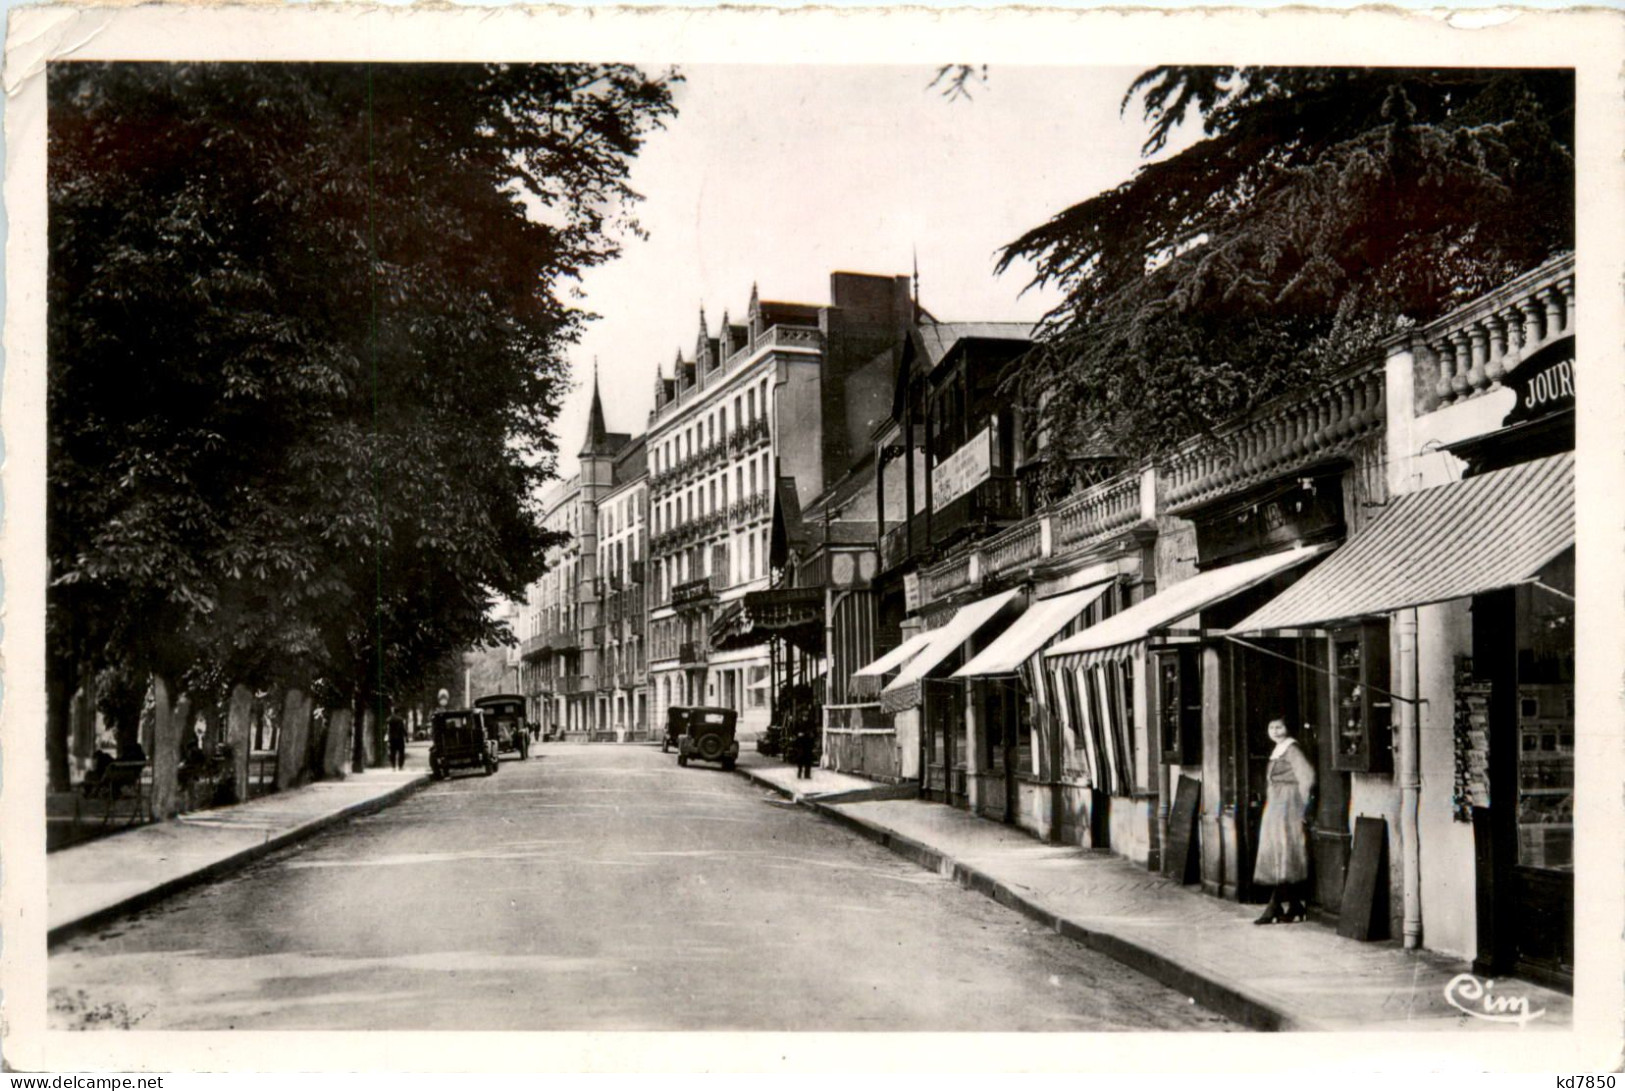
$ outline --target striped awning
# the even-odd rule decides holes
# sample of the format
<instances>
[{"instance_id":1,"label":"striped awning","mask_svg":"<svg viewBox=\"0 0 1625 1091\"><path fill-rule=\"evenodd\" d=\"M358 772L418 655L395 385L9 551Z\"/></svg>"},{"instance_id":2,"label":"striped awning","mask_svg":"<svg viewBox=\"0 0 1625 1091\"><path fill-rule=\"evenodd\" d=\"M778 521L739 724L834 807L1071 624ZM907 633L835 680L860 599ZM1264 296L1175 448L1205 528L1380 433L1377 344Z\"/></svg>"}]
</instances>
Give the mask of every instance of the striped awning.
<instances>
[{"instance_id":1,"label":"striped awning","mask_svg":"<svg viewBox=\"0 0 1625 1091\"><path fill-rule=\"evenodd\" d=\"M928 641L901 669L895 679L881 691L882 708L890 712L901 711L918 703L921 681L956 650L999 616L1018 594L1017 590L1009 590L965 605L944 625L927 633Z\"/></svg>"},{"instance_id":2,"label":"striped awning","mask_svg":"<svg viewBox=\"0 0 1625 1091\"><path fill-rule=\"evenodd\" d=\"M1264 632L1383 614L1397 610L1471 596L1526 581L1575 542L1574 454L1567 452L1399 497L1377 520L1319 568L1232 629L1235 634Z\"/></svg>"},{"instance_id":3,"label":"striped awning","mask_svg":"<svg viewBox=\"0 0 1625 1091\"><path fill-rule=\"evenodd\" d=\"M1220 568L1205 570L1059 643L1045 654L1048 659L1064 658L1067 665L1076 666L1130 655L1139 643L1228 598L1249 589L1290 568L1320 556L1332 548L1331 544L1302 546Z\"/></svg>"},{"instance_id":4,"label":"striped awning","mask_svg":"<svg viewBox=\"0 0 1625 1091\"><path fill-rule=\"evenodd\" d=\"M1108 580L1081 589L1035 602L985 649L950 677L956 678L989 677L1016 674L1020 666L1105 593L1114 581Z\"/></svg>"},{"instance_id":5,"label":"striped awning","mask_svg":"<svg viewBox=\"0 0 1625 1091\"><path fill-rule=\"evenodd\" d=\"M922 650L930 642L931 632L919 632L870 663L853 672L848 688L855 698L866 699L878 696L884 683L884 675L900 669L907 661Z\"/></svg>"}]
</instances>

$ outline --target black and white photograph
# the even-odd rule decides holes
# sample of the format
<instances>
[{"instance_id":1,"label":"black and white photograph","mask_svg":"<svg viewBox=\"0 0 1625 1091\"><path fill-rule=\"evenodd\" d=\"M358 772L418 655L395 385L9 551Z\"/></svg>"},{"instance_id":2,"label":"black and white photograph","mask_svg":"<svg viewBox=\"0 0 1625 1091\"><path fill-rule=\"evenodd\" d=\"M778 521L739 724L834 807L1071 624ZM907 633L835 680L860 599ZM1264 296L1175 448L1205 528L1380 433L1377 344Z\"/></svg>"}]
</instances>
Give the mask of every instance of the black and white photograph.
<instances>
[{"instance_id":1,"label":"black and white photograph","mask_svg":"<svg viewBox=\"0 0 1625 1091\"><path fill-rule=\"evenodd\" d=\"M965 1070L1403 1069L1420 1058L1474 1072L1611 1070L1621 1056L1621 428L1618 20L1552 12L1463 27L1415 15L774 12L193 10L13 11L8 46L4 712L5 1052L11 1070L822 1070L841 1063Z\"/></svg>"}]
</instances>

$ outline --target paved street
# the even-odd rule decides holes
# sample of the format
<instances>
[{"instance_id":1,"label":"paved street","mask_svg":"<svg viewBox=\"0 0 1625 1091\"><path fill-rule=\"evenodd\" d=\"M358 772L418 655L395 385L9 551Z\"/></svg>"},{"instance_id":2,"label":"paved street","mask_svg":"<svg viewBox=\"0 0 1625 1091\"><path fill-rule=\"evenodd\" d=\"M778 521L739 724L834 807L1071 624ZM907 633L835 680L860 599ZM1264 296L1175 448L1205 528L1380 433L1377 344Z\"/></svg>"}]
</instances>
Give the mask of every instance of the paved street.
<instances>
[{"instance_id":1,"label":"paved street","mask_svg":"<svg viewBox=\"0 0 1625 1091\"><path fill-rule=\"evenodd\" d=\"M1181 995L1034 925L1028 920L711 766L679 767L652 747L542 745L529 762L506 761L499 774L436 785L378 814L342 825L211 886L192 891L56 949L49 970L55 1025L190 1029L1037 1030L1232 1029Z\"/></svg>"}]
</instances>

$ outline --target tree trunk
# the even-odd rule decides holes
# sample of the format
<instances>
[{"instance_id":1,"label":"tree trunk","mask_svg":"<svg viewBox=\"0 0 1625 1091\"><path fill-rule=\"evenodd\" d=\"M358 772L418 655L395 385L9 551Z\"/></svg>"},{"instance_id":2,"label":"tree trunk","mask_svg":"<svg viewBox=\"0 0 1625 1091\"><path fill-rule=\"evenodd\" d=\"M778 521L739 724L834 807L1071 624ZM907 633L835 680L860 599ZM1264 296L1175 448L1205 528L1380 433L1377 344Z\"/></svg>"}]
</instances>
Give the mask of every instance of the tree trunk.
<instances>
[{"instance_id":1,"label":"tree trunk","mask_svg":"<svg viewBox=\"0 0 1625 1091\"><path fill-rule=\"evenodd\" d=\"M79 670L69 708L72 756L78 763L81 770L88 766L98 747L95 700L95 674L86 667Z\"/></svg>"},{"instance_id":2,"label":"tree trunk","mask_svg":"<svg viewBox=\"0 0 1625 1091\"><path fill-rule=\"evenodd\" d=\"M313 709L308 721L309 729L306 752L306 766L312 780L324 779L325 773L327 742L331 720L330 713L324 710ZM316 711L321 711L321 716L316 715Z\"/></svg>"},{"instance_id":3,"label":"tree trunk","mask_svg":"<svg viewBox=\"0 0 1625 1091\"><path fill-rule=\"evenodd\" d=\"M302 782L305 763L311 702L299 687L290 687L286 690L278 732L276 785L279 791L288 789Z\"/></svg>"},{"instance_id":4,"label":"tree trunk","mask_svg":"<svg viewBox=\"0 0 1625 1091\"><path fill-rule=\"evenodd\" d=\"M367 729L368 765L375 768L383 767L387 762L387 723L385 718L379 715L377 707L371 707L366 710L365 721Z\"/></svg>"},{"instance_id":5,"label":"tree trunk","mask_svg":"<svg viewBox=\"0 0 1625 1091\"><path fill-rule=\"evenodd\" d=\"M72 691L72 670L65 664L56 661L48 672L46 738L49 791L71 791L70 744Z\"/></svg>"},{"instance_id":6,"label":"tree trunk","mask_svg":"<svg viewBox=\"0 0 1625 1091\"><path fill-rule=\"evenodd\" d=\"M161 821L173 818L177 812L177 779L180 733L176 711L171 705L169 681L162 675L156 673L153 678L154 714L152 762L152 809L154 818Z\"/></svg>"},{"instance_id":7,"label":"tree trunk","mask_svg":"<svg viewBox=\"0 0 1625 1091\"><path fill-rule=\"evenodd\" d=\"M232 755L232 802L241 802L249 798L249 782L253 693L246 685L238 684L232 688L227 717L227 739Z\"/></svg>"},{"instance_id":8,"label":"tree trunk","mask_svg":"<svg viewBox=\"0 0 1625 1091\"><path fill-rule=\"evenodd\" d=\"M350 708L340 708L329 712L327 736L322 771L323 778L344 779L347 755L351 751L353 712Z\"/></svg>"}]
</instances>

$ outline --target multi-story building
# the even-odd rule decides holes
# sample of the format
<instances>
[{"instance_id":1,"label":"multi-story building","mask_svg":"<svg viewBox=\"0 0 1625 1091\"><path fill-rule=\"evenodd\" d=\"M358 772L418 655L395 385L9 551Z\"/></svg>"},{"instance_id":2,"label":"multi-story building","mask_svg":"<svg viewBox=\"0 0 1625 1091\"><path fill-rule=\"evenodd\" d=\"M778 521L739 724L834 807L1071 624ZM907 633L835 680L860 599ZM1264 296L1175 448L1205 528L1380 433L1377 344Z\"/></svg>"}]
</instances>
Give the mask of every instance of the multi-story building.
<instances>
[{"instance_id":1,"label":"multi-story building","mask_svg":"<svg viewBox=\"0 0 1625 1091\"><path fill-rule=\"evenodd\" d=\"M598 729L613 731L619 740L645 738L651 725L647 703L646 574L648 544L648 481L645 469L646 444L641 436L626 444L611 460L611 486L596 504L601 633L597 718Z\"/></svg>"},{"instance_id":2,"label":"multi-story building","mask_svg":"<svg viewBox=\"0 0 1625 1091\"><path fill-rule=\"evenodd\" d=\"M737 606L747 593L770 587L775 528L783 524L784 513L816 498L863 454L869 432L890 406L896 356L916 316L908 278L833 273L829 305L762 301L754 287L744 322L735 325L726 313L714 337L702 312L692 359L678 353L670 377L659 371L648 433L650 544L649 660L652 716L658 724L672 704L720 704L737 708L746 738L768 725L774 701L771 654L766 643L713 650L710 629L717 614ZM889 366L867 366L883 356Z\"/></svg>"},{"instance_id":3,"label":"multi-story building","mask_svg":"<svg viewBox=\"0 0 1625 1091\"><path fill-rule=\"evenodd\" d=\"M529 589L523 624L522 681L534 715L548 733L579 737L612 734L617 723L630 727L626 712L617 721L614 708L630 709L633 717L639 705L633 684L622 688L612 666L606 676L605 657L620 665L627 648L640 648L643 640L637 624L626 625L624 596L612 601L621 614L613 627L615 642L612 652L606 645L607 582L601 577L607 556L619 556L624 566L629 550L641 552L641 524L623 525L619 520L635 509L638 520L645 518L637 500L644 475L641 440L607 430L596 379L578 474L550 488L542 498L544 525L569 537L550 552L547 573ZM600 549L601 528L613 525L615 552Z\"/></svg>"}]
</instances>

